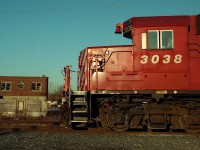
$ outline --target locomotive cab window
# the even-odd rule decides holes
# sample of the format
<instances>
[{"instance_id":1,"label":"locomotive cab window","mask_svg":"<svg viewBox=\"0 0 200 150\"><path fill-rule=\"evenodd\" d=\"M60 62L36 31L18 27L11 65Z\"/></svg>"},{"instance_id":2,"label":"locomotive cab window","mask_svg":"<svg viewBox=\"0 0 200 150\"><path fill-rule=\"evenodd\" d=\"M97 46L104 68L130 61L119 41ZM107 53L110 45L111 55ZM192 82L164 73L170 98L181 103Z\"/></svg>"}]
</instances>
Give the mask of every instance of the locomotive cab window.
<instances>
[{"instance_id":1,"label":"locomotive cab window","mask_svg":"<svg viewBox=\"0 0 200 150\"><path fill-rule=\"evenodd\" d=\"M148 34L148 49L159 49L159 40L158 42L159 38L159 31L149 31Z\"/></svg>"},{"instance_id":2,"label":"locomotive cab window","mask_svg":"<svg viewBox=\"0 0 200 150\"><path fill-rule=\"evenodd\" d=\"M162 30L164 31L160 31L160 39L161 37L160 41L161 49L172 49L173 47L173 35L172 37L173 33L171 30Z\"/></svg>"},{"instance_id":3,"label":"locomotive cab window","mask_svg":"<svg viewBox=\"0 0 200 150\"><path fill-rule=\"evenodd\" d=\"M146 34L144 33L142 33L142 49L146 49L153 50L160 49L165 50L172 49L174 48L173 31L174 30L149 30L147 34L147 38L146 39ZM146 42L147 44L147 49L146 46Z\"/></svg>"}]
</instances>

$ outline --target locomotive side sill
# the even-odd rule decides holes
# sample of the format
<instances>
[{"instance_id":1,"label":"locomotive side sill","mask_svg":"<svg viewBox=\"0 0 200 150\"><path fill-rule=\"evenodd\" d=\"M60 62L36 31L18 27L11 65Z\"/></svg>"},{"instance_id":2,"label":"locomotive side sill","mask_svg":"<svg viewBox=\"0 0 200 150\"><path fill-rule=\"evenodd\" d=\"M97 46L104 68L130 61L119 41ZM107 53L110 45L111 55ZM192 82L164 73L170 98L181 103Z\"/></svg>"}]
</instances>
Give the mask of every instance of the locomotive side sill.
<instances>
[{"instance_id":1,"label":"locomotive side sill","mask_svg":"<svg viewBox=\"0 0 200 150\"><path fill-rule=\"evenodd\" d=\"M91 91L91 94L157 94L159 93L158 90L97 90L95 91ZM200 90L162 90L160 91L165 91L165 93L175 95L200 95Z\"/></svg>"}]
</instances>

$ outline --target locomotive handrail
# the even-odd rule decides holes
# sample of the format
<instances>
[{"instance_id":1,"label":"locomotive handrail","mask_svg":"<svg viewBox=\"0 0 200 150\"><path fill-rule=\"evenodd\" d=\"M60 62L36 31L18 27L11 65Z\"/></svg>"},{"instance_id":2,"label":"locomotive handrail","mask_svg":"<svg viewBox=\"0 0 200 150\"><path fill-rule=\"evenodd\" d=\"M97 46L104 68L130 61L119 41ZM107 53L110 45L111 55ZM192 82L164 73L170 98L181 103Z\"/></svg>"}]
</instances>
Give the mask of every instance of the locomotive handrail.
<instances>
[{"instance_id":1,"label":"locomotive handrail","mask_svg":"<svg viewBox=\"0 0 200 150\"><path fill-rule=\"evenodd\" d=\"M112 51L108 58L105 62L106 64L108 62L111 56L114 52L131 52L132 54L132 51Z\"/></svg>"},{"instance_id":2,"label":"locomotive handrail","mask_svg":"<svg viewBox=\"0 0 200 150\"><path fill-rule=\"evenodd\" d=\"M196 43L188 43L189 46L193 46L191 45L196 46L200 47L200 44ZM188 49L191 51L198 51L196 52L200 53L200 49L194 48L189 49L191 48Z\"/></svg>"},{"instance_id":3,"label":"locomotive handrail","mask_svg":"<svg viewBox=\"0 0 200 150\"><path fill-rule=\"evenodd\" d=\"M200 50L196 49L188 49L191 51L198 51L196 52L200 53Z\"/></svg>"},{"instance_id":4,"label":"locomotive handrail","mask_svg":"<svg viewBox=\"0 0 200 150\"><path fill-rule=\"evenodd\" d=\"M200 47L200 44L196 43L189 43L189 45L196 45Z\"/></svg>"}]
</instances>

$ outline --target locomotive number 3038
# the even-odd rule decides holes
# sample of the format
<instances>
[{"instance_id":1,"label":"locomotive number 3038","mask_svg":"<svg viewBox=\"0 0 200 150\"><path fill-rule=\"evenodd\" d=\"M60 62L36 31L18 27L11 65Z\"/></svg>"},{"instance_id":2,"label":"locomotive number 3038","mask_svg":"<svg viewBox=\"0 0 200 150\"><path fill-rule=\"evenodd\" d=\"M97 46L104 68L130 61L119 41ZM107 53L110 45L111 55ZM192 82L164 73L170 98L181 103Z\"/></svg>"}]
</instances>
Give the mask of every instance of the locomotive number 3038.
<instances>
[{"instance_id":1,"label":"locomotive number 3038","mask_svg":"<svg viewBox=\"0 0 200 150\"><path fill-rule=\"evenodd\" d=\"M164 55L162 58L158 55L153 55L150 59L149 56L145 55L142 55L141 58L140 62L141 64L145 64L149 62L149 61L154 64L156 64L160 61L162 61L162 63L167 64L171 62L173 62L177 64L182 62L182 55L178 54L173 57L170 55Z\"/></svg>"}]
</instances>

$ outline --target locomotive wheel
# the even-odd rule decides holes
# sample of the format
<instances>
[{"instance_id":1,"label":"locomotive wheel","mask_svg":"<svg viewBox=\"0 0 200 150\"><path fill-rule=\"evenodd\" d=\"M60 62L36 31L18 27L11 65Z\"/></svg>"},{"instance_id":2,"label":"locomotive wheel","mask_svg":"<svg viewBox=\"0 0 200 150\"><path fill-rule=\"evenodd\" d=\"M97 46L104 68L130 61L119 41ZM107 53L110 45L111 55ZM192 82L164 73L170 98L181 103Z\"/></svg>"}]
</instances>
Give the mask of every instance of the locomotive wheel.
<instances>
[{"instance_id":1,"label":"locomotive wheel","mask_svg":"<svg viewBox=\"0 0 200 150\"><path fill-rule=\"evenodd\" d=\"M110 121L110 128L114 131L124 131L128 130L129 127L127 123L126 125L126 118L124 114L119 113L117 114L112 114L112 116L110 116L110 120L107 121Z\"/></svg>"},{"instance_id":2,"label":"locomotive wheel","mask_svg":"<svg viewBox=\"0 0 200 150\"><path fill-rule=\"evenodd\" d=\"M114 131L124 131L128 130L129 126L128 128L128 125L116 125L110 128Z\"/></svg>"},{"instance_id":3,"label":"locomotive wheel","mask_svg":"<svg viewBox=\"0 0 200 150\"><path fill-rule=\"evenodd\" d=\"M128 125L125 124L125 118L124 114L120 113L113 113L112 109L106 108L102 108L100 112L101 112L100 114L100 118L102 126L103 127L107 128L107 130L111 130L110 129L114 131L124 131L128 130L129 126L128 128Z\"/></svg>"}]
</instances>

